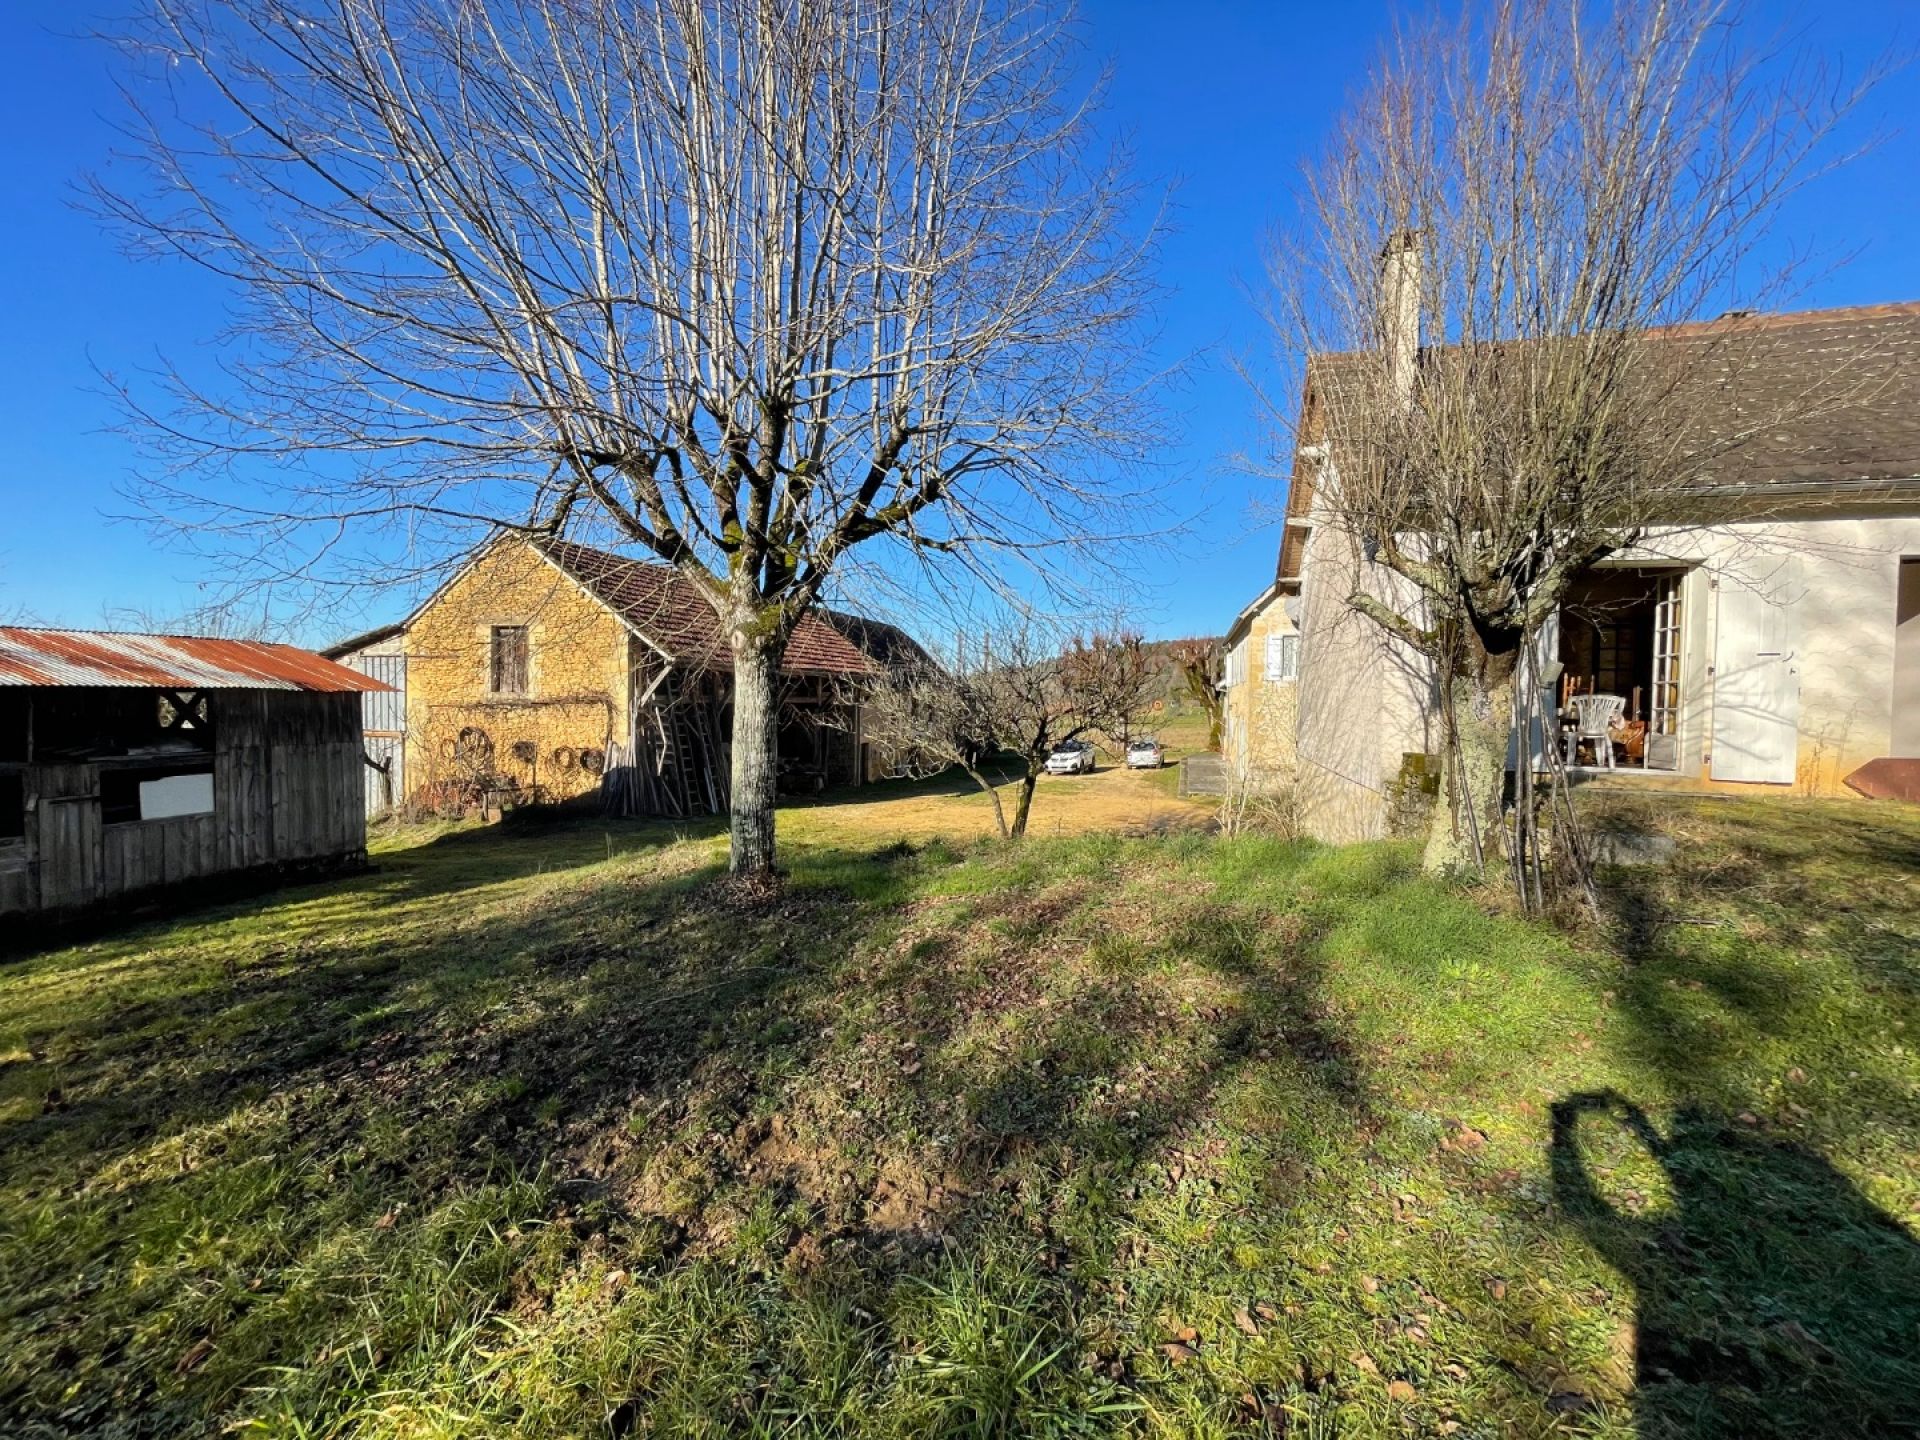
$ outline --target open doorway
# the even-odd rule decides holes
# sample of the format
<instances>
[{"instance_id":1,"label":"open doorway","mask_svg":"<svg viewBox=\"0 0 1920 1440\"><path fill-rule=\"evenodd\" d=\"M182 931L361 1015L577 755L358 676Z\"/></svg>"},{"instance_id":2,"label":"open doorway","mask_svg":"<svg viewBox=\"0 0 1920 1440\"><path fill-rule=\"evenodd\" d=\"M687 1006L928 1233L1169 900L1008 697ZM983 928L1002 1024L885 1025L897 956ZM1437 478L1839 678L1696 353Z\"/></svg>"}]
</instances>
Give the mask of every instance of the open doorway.
<instances>
[{"instance_id":1,"label":"open doorway","mask_svg":"<svg viewBox=\"0 0 1920 1440\"><path fill-rule=\"evenodd\" d=\"M1560 700L1563 745L1573 765L1663 771L1678 770L1681 708L1682 568L1606 568L1587 569L1575 577L1563 599L1559 618ZM1579 717L1613 712L1604 737ZM1596 703L1581 697L1613 697Z\"/></svg>"}]
</instances>

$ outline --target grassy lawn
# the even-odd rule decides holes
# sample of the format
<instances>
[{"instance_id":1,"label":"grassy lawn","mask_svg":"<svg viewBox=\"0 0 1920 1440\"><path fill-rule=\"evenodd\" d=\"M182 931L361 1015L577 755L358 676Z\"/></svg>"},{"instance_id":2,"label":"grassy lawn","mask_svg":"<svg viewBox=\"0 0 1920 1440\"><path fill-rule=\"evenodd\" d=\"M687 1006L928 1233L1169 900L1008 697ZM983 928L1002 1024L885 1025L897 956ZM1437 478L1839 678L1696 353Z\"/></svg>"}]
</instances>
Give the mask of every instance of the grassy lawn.
<instances>
[{"instance_id":1,"label":"grassy lawn","mask_svg":"<svg viewBox=\"0 0 1920 1440\"><path fill-rule=\"evenodd\" d=\"M1184 832L878 844L880 795L784 816L792 885L771 905L731 899L717 837L644 824L415 832L383 841L379 871L0 965L0 1433L368 1435L1870 1435L1920 1432L1920 817L1844 804L1677 802L1622 820L1679 836L1679 868L1616 875L1609 934L1570 939L1418 878L1403 847L1323 848Z\"/></svg>"}]
</instances>

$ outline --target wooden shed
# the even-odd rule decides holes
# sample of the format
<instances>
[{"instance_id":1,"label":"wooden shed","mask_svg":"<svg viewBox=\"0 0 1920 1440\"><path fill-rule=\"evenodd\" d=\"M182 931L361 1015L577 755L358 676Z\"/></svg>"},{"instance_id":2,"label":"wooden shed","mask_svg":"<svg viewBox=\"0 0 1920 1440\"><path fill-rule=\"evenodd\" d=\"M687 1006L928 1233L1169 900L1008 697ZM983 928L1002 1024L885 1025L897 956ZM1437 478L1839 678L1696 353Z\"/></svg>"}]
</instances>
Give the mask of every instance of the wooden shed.
<instances>
[{"instance_id":1,"label":"wooden shed","mask_svg":"<svg viewBox=\"0 0 1920 1440\"><path fill-rule=\"evenodd\" d=\"M73 915L117 900L216 877L335 870L366 863L361 696L381 682L293 647L252 641L0 627L0 914Z\"/></svg>"}]
</instances>

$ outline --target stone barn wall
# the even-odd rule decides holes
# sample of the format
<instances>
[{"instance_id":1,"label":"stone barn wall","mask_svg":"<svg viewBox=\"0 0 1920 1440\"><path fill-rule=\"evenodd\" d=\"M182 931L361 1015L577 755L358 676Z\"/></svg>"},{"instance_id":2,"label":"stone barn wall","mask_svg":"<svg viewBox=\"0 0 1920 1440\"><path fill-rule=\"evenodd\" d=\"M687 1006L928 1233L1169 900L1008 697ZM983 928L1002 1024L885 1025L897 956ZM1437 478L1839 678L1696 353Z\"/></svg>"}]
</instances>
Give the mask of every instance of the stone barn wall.
<instances>
[{"instance_id":1,"label":"stone barn wall","mask_svg":"<svg viewBox=\"0 0 1920 1440\"><path fill-rule=\"evenodd\" d=\"M427 799L438 786L466 781L486 769L558 802L594 791L609 742L627 740L629 632L612 614L527 545L502 543L457 577L412 620L405 637L408 660L408 783L413 799ZM500 626L527 626L528 673L524 694L498 694L491 687L493 631Z\"/></svg>"}]
</instances>

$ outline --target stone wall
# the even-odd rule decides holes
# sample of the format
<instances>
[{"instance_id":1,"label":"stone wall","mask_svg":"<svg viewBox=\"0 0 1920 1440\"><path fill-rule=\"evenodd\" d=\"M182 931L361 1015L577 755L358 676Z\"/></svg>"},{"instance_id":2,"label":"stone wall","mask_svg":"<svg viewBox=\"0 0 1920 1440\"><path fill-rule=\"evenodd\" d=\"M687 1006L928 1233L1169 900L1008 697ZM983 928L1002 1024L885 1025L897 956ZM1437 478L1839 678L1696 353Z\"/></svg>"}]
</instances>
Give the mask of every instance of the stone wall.
<instances>
[{"instance_id":1,"label":"stone wall","mask_svg":"<svg viewBox=\"0 0 1920 1440\"><path fill-rule=\"evenodd\" d=\"M1233 773L1243 774L1264 788L1293 784L1295 776L1295 735L1298 689L1296 680L1268 680L1266 666L1268 638L1296 632L1285 610L1285 597L1275 595L1231 638L1231 648L1240 647L1244 656L1244 674L1226 690L1223 717L1222 755Z\"/></svg>"},{"instance_id":2,"label":"stone wall","mask_svg":"<svg viewBox=\"0 0 1920 1440\"><path fill-rule=\"evenodd\" d=\"M408 664L408 786L416 799L437 785L471 783L482 773L498 774L557 801L594 791L609 742L627 740L629 632L611 613L527 545L505 540L449 584L413 621L405 635ZM493 628L524 625L528 630L528 675L524 695L497 694L491 689Z\"/></svg>"}]
</instances>

